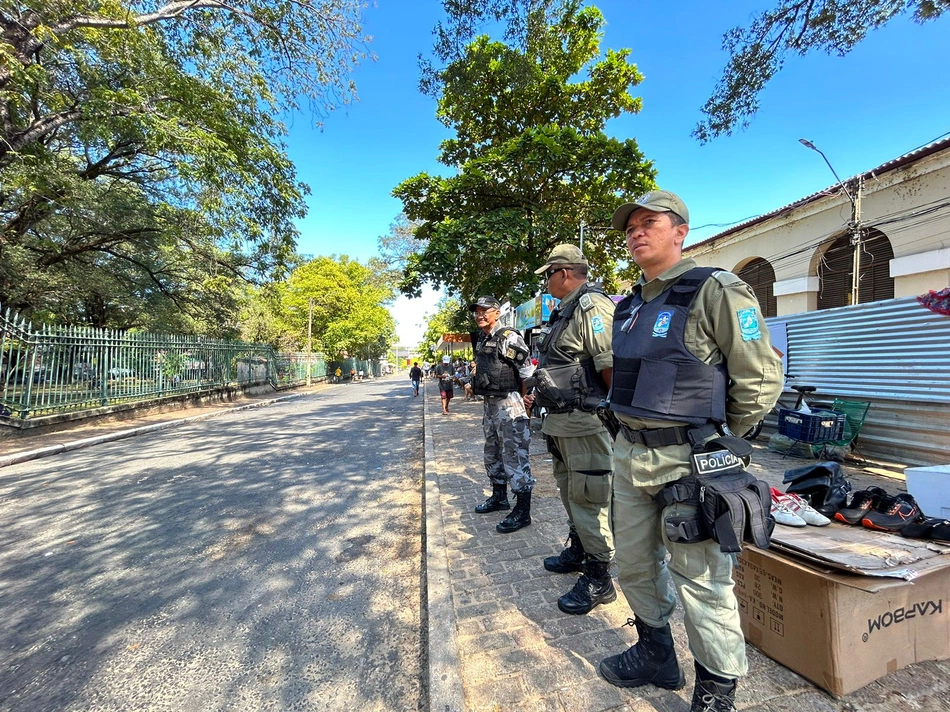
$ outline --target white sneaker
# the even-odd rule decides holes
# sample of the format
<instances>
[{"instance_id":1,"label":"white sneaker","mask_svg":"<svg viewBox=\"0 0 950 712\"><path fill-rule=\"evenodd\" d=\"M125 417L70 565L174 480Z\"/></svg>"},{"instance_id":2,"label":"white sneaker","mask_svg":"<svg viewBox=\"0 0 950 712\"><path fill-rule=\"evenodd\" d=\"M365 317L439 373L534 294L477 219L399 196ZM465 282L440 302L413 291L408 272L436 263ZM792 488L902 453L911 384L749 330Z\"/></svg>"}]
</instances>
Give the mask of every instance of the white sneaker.
<instances>
[{"instance_id":1,"label":"white sneaker","mask_svg":"<svg viewBox=\"0 0 950 712\"><path fill-rule=\"evenodd\" d=\"M803 499L799 496L795 494L782 493L773 489L773 501L777 500L794 514L803 520L806 524L814 526L825 526L830 524L831 520L823 515L812 507Z\"/></svg>"},{"instance_id":2,"label":"white sneaker","mask_svg":"<svg viewBox=\"0 0 950 712\"><path fill-rule=\"evenodd\" d=\"M807 522L801 517L793 511L783 502L779 498L785 495L774 488L771 489L771 514L777 524L788 526L799 527L807 526Z\"/></svg>"}]
</instances>

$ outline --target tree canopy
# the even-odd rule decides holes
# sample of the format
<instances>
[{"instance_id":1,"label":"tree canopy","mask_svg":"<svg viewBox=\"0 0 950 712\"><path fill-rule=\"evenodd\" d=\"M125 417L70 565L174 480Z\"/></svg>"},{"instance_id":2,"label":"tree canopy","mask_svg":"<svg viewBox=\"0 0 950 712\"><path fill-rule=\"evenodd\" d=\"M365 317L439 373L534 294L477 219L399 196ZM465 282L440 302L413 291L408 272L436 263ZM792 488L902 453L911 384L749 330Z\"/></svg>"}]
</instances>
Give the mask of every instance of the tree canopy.
<instances>
[{"instance_id":1,"label":"tree canopy","mask_svg":"<svg viewBox=\"0 0 950 712\"><path fill-rule=\"evenodd\" d=\"M755 15L748 27L735 27L723 36L723 49L731 55L722 76L702 110L706 117L696 125L693 135L703 143L724 134L729 135L737 128L745 128L759 108L759 96L764 87L782 67L787 56L797 54L802 56L813 50L822 50L830 54L845 55L866 36L867 32L880 27L899 15L911 13L915 22L921 23L935 19L950 8L950 0L781 0L775 8Z\"/></svg>"},{"instance_id":2,"label":"tree canopy","mask_svg":"<svg viewBox=\"0 0 950 712\"><path fill-rule=\"evenodd\" d=\"M653 188L654 171L632 138L622 141L605 135L605 122L623 113L637 113L641 102L629 92L642 78L626 49L599 54L604 18L597 8L582 8L580 1L568 0L529 9L522 49L481 35L465 46L462 55L432 76L440 89L437 117L456 134L440 145L439 161L456 171L448 178L421 173L396 186L393 194L402 200L406 217L417 222L415 237L425 245L409 257L400 288L408 295L417 295L425 282L447 286L467 300L485 292L518 299L537 292L537 279L532 272L556 243L577 242L580 224L605 226L618 202ZM624 238L617 232L591 231L585 239L584 250L599 276L611 281L618 260L626 257Z\"/></svg>"},{"instance_id":3,"label":"tree canopy","mask_svg":"<svg viewBox=\"0 0 950 712\"><path fill-rule=\"evenodd\" d=\"M445 333L455 333L468 334L475 330L476 326L469 313L464 308L458 298L443 297L438 303L436 313L428 316L426 330L423 335L419 348L423 358L433 362L437 361L439 355L436 351L436 346ZM459 350L459 354L467 357L472 355L472 349L471 344L467 344Z\"/></svg>"},{"instance_id":4,"label":"tree canopy","mask_svg":"<svg viewBox=\"0 0 950 712\"><path fill-rule=\"evenodd\" d=\"M314 351L321 351L331 358L339 358L345 355L369 358L384 355L395 338L395 322L384 305L396 296L392 284L372 268L343 256L338 258L321 256L295 268L286 281L277 287L278 303L270 302L278 311L278 320L283 329L278 329L291 337L299 349L306 347L309 319Z\"/></svg>"},{"instance_id":5,"label":"tree canopy","mask_svg":"<svg viewBox=\"0 0 950 712\"><path fill-rule=\"evenodd\" d=\"M366 54L359 23L362 0L108 0L23 0L0 4L0 303L26 311L45 312L61 320L121 327L148 324L147 314L180 314L212 325L219 318L212 306L221 304L221 282L275 274L292 256L297 237L294 220L304 213L305 188L285 154L281 114L301 108L318 119L354 94L349 72ZM71 282L70 305L58 289Z\"/></svg>"}]
</instances>

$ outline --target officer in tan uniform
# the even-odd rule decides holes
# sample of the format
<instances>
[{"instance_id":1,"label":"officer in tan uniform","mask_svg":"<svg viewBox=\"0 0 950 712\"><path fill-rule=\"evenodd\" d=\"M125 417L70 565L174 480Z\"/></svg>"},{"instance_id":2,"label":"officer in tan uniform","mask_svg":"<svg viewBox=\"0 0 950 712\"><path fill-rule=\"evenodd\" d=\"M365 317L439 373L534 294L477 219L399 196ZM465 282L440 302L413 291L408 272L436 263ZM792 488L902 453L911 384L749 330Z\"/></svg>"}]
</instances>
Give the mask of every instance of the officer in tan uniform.
<instances>
[{"instance_id":1,"label":"officer in tan uniform","mask_svg":"<svg viewBox=\"0 0 950 712\"><path fill-rule=\"evenodd\" d=\"M741 436L773 406L782 388L782 371L752 289L731 272L697 267L692 259L682 259L682 247L689 229L687 205L673 193L656 190L615 210L611 226L626 233L628 252L643 272L631 295L618 305L613 326L614 371L609 405L624 426L614 445L613 519L621 588L636 617L638 642L626 651L601 661L600 673L615 686L632 687L648 684L678 690L686 683L674 651L669 621L675 606L671 577L683 605L690 649L695 659L696 679L690 712L722 712L733 709L737 681L748 669L732 576L732 560L712 539L685 544L672 522L695 516L696 507L682 501L663 508L654 498L666 485L691 475L690 456L695 446L714 438L724 426Z\"/></svg>"},{"instance_id":2,"label":"officer in tan uniform","mask_svg":"<svg viewBox=\"0 0 950 712\"><path fill-rule=\"evenodd\" d=\"M616 592L608 570L614 551L609 519L612 482L611 469L612 450L609 435L593 411L609 390L612 368L611 329L615 304L597 286L587 283L588 263L578 247L568 244L555 246L544 265L534 272L544 275L548 292L561 301L539 338L539 362L534 379L534 393L524 399L529 408L536 403L548 410L542 429L553 457L554 475L570 528L567 547L558 555L544 559L544 569L559 573L583 571L572 589L558 600L559 609L570 614L587 614L595 605L615 601Z\"/></svg>"}]
</instances>

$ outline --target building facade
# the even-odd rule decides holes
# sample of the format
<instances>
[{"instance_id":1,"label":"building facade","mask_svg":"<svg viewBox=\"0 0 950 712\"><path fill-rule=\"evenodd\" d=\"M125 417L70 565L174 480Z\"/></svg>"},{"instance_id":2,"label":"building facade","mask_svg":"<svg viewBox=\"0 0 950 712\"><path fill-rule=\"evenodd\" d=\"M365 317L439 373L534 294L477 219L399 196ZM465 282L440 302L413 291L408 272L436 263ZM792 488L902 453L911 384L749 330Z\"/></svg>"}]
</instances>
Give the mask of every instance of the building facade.
<instances>
[{"instance_id":1,"label":"building facade","mask_svg":"<svg viewBox=\"0 0 950 712\"><path fill-rule=\"evenodd\" d=\"M767 318L873 302L896 297L914 296L950 286L950 139L940 140L782 208L739 225L685 249L685 254L705 266L718 266L737 273L753 286Z\"/></svg>"}]
</instances>

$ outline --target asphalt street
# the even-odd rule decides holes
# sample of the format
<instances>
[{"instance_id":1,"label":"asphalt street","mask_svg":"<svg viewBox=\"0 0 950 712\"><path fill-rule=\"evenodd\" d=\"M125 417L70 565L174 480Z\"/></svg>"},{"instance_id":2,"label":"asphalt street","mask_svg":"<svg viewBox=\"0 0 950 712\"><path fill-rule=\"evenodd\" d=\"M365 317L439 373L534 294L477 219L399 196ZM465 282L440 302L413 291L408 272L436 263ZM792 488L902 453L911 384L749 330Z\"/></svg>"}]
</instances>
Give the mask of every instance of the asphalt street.
<instances>
[{"instance_id":1,"label":"asphalt street","mask_svg":"<svg viewBox=\"0 0 950 712\"><path fill-rule=\"evenodd\" d=\"M0 582L0 710L413 710L426 709L424 622L420 617L423 409L403 381L379 380L334 387L265 407L235 412L183 426L9 466L0 470Z\"/></svg>"}]
</instances>

